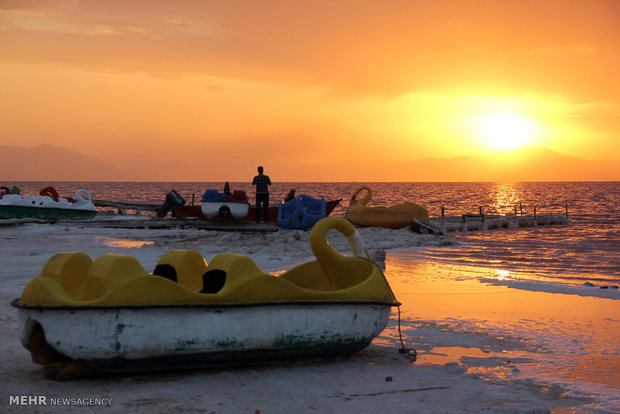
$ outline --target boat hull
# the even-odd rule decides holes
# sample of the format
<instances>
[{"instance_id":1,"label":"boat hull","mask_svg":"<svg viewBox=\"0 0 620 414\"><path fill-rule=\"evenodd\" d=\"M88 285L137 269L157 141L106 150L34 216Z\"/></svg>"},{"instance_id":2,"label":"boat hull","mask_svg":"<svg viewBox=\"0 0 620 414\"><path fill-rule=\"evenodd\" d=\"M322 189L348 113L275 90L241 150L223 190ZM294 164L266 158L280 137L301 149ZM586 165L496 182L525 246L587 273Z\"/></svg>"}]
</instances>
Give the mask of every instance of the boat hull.
<instances>
[{"instance_id":1,"label":"boat hull","mask_svg":"<svg viewBox=\"0 0 620 414\"><path fill-rule=\"evenodd\" d=\"M389 207L368 207L361 205L354 205L349 208L345 214L345 218L355 225L369 227L382 227L396 229L408 226L414 218L426 222L428 221L428 212L426 208L413 203L407 203Z\"/></svg>"},{"instance_id":2,"label":"boat hull","mask_svg":"<svg viewBox=\"0 0 620 414\"><path fill-rule=\"evenodd\" d=\"M40 327L49 346L64 357L85 363L98 371L127 371L189 366L204 366L279 359L289 359L348 354L364 348L386 328L392 304L354 303L312 303L308 304L277 304L222 307L200 306L54 308L17 304L20 341L28 349L32 335Z\"/></svg>"},{"instance_id":3,"label":"boat hull","mask_svg":"<svg viewBox=\"0 0 620 414\"><path fill-rule=\"evenodd\" d=\"M232 217L238 220L247 216L249 209L249 203L244 203L221 201L208 202L202 201L200 208L201 212L205 217L210 218L218 216L225 218L229 218Z\"/></svg>"},{"instance_id":4,"label":"boat hull","mask_svg":"<svg viewBox=\"0 0 620 414\"><path fill-rule=\"evenodd\" d=\"M0 207L0 218L4 219L21 218L37 218L49 220L68 219L89 219L95 217L97 213L97 211L73 209L51 208L32 207L24 206L4 205Z\"/></svg>"},{"instance_id":5,"label":"boat hull","mask_svg":"<svg viewBox=\"0 0 620 414\"><path fill-rule=\"evenodd\" d=\"M0 198L0 218L8 219L19 218L38 218L51 220L64 219L86 219L95 217L97 213L92 197L88 191L84 189L77 190L75 194L75 201L68 198L60 198L55 190L51 187L47 187L41 191L41 195L35 196L28 196L22 197L18 194L3 194Z\"/></svg>"}]
</instances>

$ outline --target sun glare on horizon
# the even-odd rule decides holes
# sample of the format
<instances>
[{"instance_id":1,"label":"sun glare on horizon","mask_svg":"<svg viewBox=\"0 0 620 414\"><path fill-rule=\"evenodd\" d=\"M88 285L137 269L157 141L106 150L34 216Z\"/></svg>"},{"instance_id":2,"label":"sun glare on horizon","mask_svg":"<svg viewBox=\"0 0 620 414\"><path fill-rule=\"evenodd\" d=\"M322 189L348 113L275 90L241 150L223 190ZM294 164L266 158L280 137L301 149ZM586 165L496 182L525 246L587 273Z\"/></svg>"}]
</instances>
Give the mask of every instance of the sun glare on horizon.
<instances>
[{"instance_id":1,"label":"sun glare on horizon","mask_svg":"<svg viewBox=\"0 0 620 414\"><path fill-rule=\"evenodd\" d=\"M490 148L496 150L503 150L515 148L532 143L535 131L535 127L529 118L512 113L496 113L494 114L485 116L480 118L478 124L479 132L485 144Z\"/></svg>"}]
</instances>

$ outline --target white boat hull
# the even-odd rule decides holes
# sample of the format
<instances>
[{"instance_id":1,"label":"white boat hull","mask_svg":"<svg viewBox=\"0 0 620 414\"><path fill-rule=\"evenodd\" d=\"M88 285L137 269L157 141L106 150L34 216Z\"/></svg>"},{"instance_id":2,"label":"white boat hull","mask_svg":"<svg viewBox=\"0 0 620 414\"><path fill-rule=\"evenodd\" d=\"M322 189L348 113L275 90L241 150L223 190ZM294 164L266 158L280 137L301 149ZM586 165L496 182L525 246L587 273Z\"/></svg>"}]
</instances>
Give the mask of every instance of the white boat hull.
<instances>
[{"instance_id":1,"label":"white boat hull","mask_svg":"<svg viewBox=\"0 0 620 414\"><path fill-rule=\"evenodd\" d=\"M58 198L57 201L46 195L30 196L21 197L19 194L8 194L0 198L0 218L21 218L30 217L51 219L66 218L93 218L96 214L96 209L91 195L87 190L81 189L75 193L75 202L72 202L65 198Z\"/></svg>"},{"instance_id":2,"label":"white boat hull","mask_svg":"<svg viewBox=\"0 0 620 414\"><path fill-rule=\"evenodd\" d=\"M248 215L249 207L249 203L219 201L207 202L203 201L201 204L201 210L202 214L209 218L211 218L220 215L227 219L228 213L237 219L242 219Z\"/></svg>"},{"instance_id":3,"label":"white boat hull","mask_svg":"<svg viewBox=\"0 0 620 414\"><path fill-rule=\"evenodd\" d=\"M285 304L225 307L180 306L175 307L79 308L52 308L19 306L18 313L20 340L28 349L31 336L38 327L42 328L46 341L54 350L71 359L85 362L98 370L120 371L177 365L207 365L224 362L334 355L354 352L367 346L387 325L392 307L388 304Z\"/></svg>"}]
</instances>

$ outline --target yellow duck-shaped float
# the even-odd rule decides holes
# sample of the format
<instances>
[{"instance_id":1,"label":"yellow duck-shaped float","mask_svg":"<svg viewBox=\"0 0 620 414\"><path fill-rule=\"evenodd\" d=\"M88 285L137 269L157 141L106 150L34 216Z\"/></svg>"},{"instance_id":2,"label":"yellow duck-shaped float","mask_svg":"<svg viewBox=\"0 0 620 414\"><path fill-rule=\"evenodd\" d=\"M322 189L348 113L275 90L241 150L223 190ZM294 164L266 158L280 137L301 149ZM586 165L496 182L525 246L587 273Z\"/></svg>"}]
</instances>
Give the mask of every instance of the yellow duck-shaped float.
<instances>
[{"instance_id":1,"label":"yellow duck-shaped float","mask_svg":"<svg viewBox=\"0 0 620 414\"><path fill-rule=\"evenodd\" d=\"M367 186L362 186L356 190L351 200L350 205L345 214L345 218L355 225L371 227L382 227L395 229L404 227L409 225L413 219L419 219L428 222L428 210L426 205L420 205L409 202L388 207L384 206L368 207L367 205L372 196L372 190ZM368 193L358 201L357 195L364 190Z\"/></svg>"}]
</instances>

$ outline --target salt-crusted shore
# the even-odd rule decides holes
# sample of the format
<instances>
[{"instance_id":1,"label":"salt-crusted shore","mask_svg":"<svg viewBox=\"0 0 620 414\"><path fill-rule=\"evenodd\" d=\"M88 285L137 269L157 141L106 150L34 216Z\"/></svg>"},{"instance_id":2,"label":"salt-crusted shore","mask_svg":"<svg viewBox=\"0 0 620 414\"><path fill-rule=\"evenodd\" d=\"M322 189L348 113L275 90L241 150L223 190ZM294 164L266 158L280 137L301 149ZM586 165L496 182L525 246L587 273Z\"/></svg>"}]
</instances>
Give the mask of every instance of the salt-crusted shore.
<instances>
[{"instance_id":1,"label":"salt-crusted shore","mask_svg":"<svg viewBox=\"0 0 620 414\"><path fill-rule=\"evenodd\" d=\"M17 227L0 228L0 351L4 357L0 359L0 411L9 413L54 412L70 413L103 412L167 413L172 412L237 413L316 413L491 412L546 412L557 410L592 412L591 407L605 412L620 401L620 397L601 406L593 397L572 393L561 385L519 376L520 364L528 362L527 357L510 359L496 356L508 351L513 355L527 351L527 341L483 331L473 332L460 331L444 323L445 317L434 310L431 295L424 296L424 284L416 292L399 295L400 281L393 284L404 309L401 323L406 345L417 348L422 354L416 363L398 351L401 345L397 330L397 316L394 312L387 330L366 349L346 358L267 364L226 369L207 369L107 376L62 382L43 379L41 367L31 362L30 355L19 342L17 335L16 311L9 302L19 296L28 281L35 277L50 256L60 251L82 251L95 258L108 252L135 256L147 270L152 270L161 255L171 249L196 249L209 261L216 254L223 251L251 256L265 272L278 272L312 258L308 232L282 230L272 233L213 232L188 229L154 230L125 230L52 225L27 225ZM393 249L413 249L417 247L455 244L453 240L439 236L415 234L406 229L398 230L368 228L359 230L373 256L380 261ZM487 357L468 363L461 361L439 362L429 357L450 345L485 350ZM16 396L44 396L47 406L15 405ZM350 255L346 239L336 232L329 232L328 238L333 247ZM491 371L505 370L507 374L490 378L470 371L471 365ZM514 290L489 287L507 303L516 298ZM426 301L423 319L411 316L413 304L419 306ZM446 292L441 312L450 314L450 292ZM50 405L61 401L55 398L72 398L67 405ZM543 293L518 292L530 298ZM487 315L477 314L482 320Z\"/></svg>"},{"instance_id":2,"label":"salt-crusted shore","mask_svg":"<svg viewBox=\"0 0 620 414\"><path fill-rule=\"evenodd\" d=\"M109 253L127 254L135 256L148 271L152 269L163 252L173 249L193 249L199 251L208 261L219 252L226 252L251 256L262 270L269 272L284 269L300 262L312 259L313 255L309 241L310 231L284 230L273 232L254 232L208 231L196 229L128 229L85 227L74 225L27 224L23 226L0 228L4 250L2 254L5 259L18 266L32 266L26 269L32 275L36 275L41 267L50 256L60 251L84 251L94 259L102 254ZM371 253L380 260L386 250L397 248L413 248L423 246L439 246L456 242L440 236L415 234L407 229L394 230L379 228L361 228L359 232ZM328 240L336 249L344 254L351 254L347 240L339 232L331 231L328 235ZM15 244L10 240L21 240Z\"/></svg>"}]
</instances>

